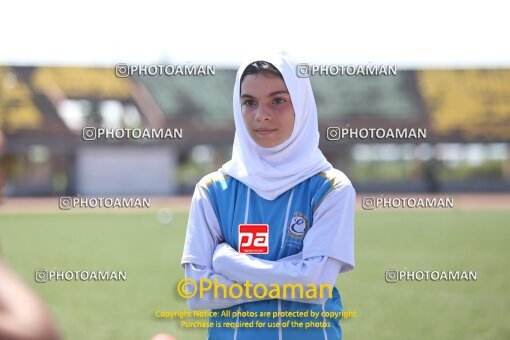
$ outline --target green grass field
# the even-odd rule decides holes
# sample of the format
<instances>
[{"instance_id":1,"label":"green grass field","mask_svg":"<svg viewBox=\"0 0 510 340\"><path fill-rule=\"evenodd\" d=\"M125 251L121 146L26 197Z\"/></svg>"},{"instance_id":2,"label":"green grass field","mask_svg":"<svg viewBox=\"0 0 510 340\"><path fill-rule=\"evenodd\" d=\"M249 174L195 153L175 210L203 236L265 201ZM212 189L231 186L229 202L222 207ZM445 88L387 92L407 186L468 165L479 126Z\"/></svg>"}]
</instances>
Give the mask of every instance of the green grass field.
<instances>
[{"instance_id":1,"label":"green grass field","mask_svg":"<svg viewBox=\"0 0 510 340\"><path fill-rule=\"evenodd\" d=\"M356 269L338 278L337 285L343 298L344 310L356 311L356 317L343 320L344 339L510 339L510 278L508 262L510 258L510 212L478 211L406 211L356 212ZM66 339L77 340L126 339L148 339L156 333L168 332L182 339L204 339L206 330L180 328L178 321L157 319L154 315L155 310L178 311L187 309L186 303L177 295L176 284L184 275L179 263L182 251L187 215L178 213L170 224L160 224L155 213L131 214L106 213L0 215L0 240L4 255L8 262L50 306ZM61 282L35 283L34 271L42 268L64 270L127 270L127 282ZM384 271L391 268L413 270L477 270L477 281L457 282L411 282L385 283Z\"/></svg>"}]
</instances>

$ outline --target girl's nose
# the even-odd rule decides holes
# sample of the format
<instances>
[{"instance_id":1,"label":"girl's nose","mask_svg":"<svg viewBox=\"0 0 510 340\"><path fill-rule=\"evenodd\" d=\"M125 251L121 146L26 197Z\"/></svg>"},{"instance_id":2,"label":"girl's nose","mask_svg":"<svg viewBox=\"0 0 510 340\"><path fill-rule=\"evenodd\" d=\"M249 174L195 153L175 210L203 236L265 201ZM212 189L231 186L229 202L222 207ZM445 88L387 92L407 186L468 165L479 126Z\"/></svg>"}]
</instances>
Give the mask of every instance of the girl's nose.
<instances>
[{"instance_id":1,"label":"girl's nose","mask_svg":"<svg viewBox=\"0 0 510 340\"><path fill-rule=\"evenodd\" d=\"M256 112L256 120L259 121L267 121L271 120L271 114L269 109L261 105L260 105Z\"/></svg>"}]
</instances>

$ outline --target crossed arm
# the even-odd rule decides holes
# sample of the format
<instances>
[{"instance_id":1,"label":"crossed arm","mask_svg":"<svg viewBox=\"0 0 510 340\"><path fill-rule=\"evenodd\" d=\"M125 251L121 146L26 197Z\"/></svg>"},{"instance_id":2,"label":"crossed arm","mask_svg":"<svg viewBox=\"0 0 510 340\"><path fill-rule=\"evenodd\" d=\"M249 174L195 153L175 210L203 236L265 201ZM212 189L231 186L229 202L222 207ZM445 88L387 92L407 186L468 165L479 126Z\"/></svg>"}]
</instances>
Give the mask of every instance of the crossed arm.
<instances>
[{"instance_id":1,"label":"crossed arm","mask_svg":"<svg viewBox=\"0 0 510 340\"><path fill-rule=\"evenodd\" d=\"M262 284L268 287L272 284L282 285L288 283L305 285L312 284L319 287L322 283L334 286L337 276L340 271L341 263L334 259L323 256L302 260L301 253L294 256L276 261L262 260L249 255L239 253L226 243L221 243L217 247L212 260L213 268L187 263L185 267L185 274L187 278L191 278L197 282L202 279L216 280L220 284L224 284L228 289L232 284L248 282L254 285ZM257 301L262 299L242 297L238 299L214 297L212 290L206 292L202 298L196 297L187 300L191 309L213 309L226 308L243 303ZM321 304L328 298L309 299L287 296L286 300Z\"/></svg>"},{"instance_id":2,"label":"crossed arm","mask_svg":"<svg viewBox=\"0 0 510 340\"><path fill-rule=\"evenodd\" d=\"M305 237L303 252L275 261L264 260L245 254L241 254L226 243L222 243L222 239L218 221L208 197L206 193L197 190L193 198L190 221L188 227L183 262L186 277L198 282L202 279L216 280L228 288L235 283L244 283L248 281L253 285L260 284L268 286L272 284L299 284L305 286L311 284L317 287L324 284L334 285L339 273L352 269L352 261L342 261L336 257L327 256L326 254L336 253L333 248L343 246L335 243L336 239L332 238L326 233L322 233L321 224L327 225L325 221L334 218L343 223L344 218L343 214L351 214L354 210L354 190L346 196L338 193L327 203L323 202L314 216L314 226ZM261 300L254 298L250 299L244 296L239 299L213 297L212 290L205 292L202 298L196 296L187 300L189 307L193 309L213 309L226 308L243 303ZM328 298L318 299L303 299L286 297L285 300L322 304ZM343 236L341 232L338 237L352 240L352 224L348 225ZM191 247L192 242L200 242L201 247ZM193 253L186 248L199 253L195 256L185 255ZM196 235L205 235L202 239L197 239ZM348 224L353 221L352 217L347 219ZM321 244L321 247L315 247L314 244ZM339 211L338 206L342 207Z\"/></svg>"}]
</instances>

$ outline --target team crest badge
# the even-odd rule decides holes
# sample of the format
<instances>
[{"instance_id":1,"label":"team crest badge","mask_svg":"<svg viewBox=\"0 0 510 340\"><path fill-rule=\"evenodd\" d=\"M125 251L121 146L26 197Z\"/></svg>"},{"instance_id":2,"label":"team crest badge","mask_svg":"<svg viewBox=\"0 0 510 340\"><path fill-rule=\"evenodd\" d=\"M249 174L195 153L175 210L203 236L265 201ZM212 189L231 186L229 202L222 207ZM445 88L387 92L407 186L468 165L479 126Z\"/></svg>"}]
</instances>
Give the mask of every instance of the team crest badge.
<instances>
[{"instance_id":1,"label":"team crest badge","mask_svg":"<svg viewBox=\"0 0 510 340\"><path fill-rule=\"evenodd\" d=\"M309 228L309 223L308 219L304 214L297 212L292 216L292 218L289 225L288 231L288 235L293 238L296 239L303 239L305 235Z\"/></svg>"}]
</instances>

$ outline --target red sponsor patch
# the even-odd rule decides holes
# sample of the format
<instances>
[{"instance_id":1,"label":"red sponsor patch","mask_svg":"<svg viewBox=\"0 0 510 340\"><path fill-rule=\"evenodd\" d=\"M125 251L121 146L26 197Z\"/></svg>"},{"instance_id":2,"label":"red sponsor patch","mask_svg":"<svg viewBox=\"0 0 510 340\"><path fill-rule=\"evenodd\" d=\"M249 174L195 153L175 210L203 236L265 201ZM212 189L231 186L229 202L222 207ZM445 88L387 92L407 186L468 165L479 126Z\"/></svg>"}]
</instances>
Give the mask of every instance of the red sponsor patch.
<instances>
[{"instance_id":1,"label":"red sponsor patch","mask_svg":"<svg viewBox=\"0 0 510 340\"><path fill-rule=\"evenodd\" d=\"M269 226L266 224L239 224L238 245L238 252L246 254L267 254L269 251L268 247L269 243Z\"/></svg>"}]
</instances>

